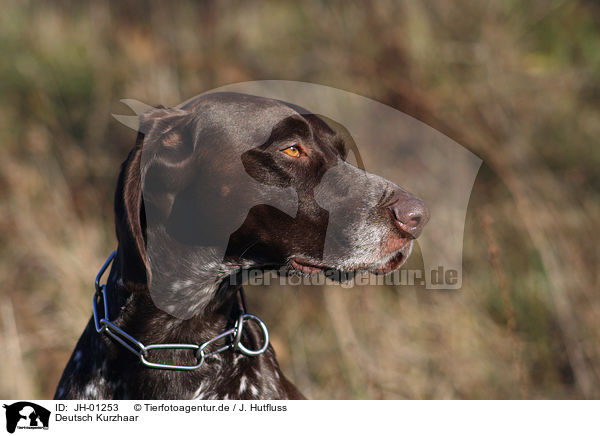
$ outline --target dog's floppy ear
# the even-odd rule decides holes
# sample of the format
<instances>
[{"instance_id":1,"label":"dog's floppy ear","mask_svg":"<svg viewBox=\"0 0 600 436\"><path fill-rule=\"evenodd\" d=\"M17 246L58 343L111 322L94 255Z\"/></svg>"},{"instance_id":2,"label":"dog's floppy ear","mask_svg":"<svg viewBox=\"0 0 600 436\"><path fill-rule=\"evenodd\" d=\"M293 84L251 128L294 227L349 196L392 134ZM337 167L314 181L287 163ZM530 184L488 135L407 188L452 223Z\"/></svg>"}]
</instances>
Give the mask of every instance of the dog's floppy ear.
<instances>
[{"instance_id":1,"label":"dog's floppy ear","mask_svg":"<svg viewBox=\"0 0 600 436\"><path fill-rule=\"evenodd\" d=\"M115 196L115 224L117 237L119 244L118 255L121 268L121 277L125 286L132 290L138 290L145 289L148 285L150 280L145 245L145 213L143 205L141 182L141 165L143 134L139 133L135 146L121 166L121 170L118 178Z\"/></svg>"},{"instance_id":2,"label":"dog's floppy ear","mask_svg":"<svg viewBox=\"0 0 600 436\"><path fill-rule=\"evenodd\" d=\"M145 290L150 286L151 274L146 246L146 207L150 207L154 218L167 212L161 209L170 209L170 202L164 200L165 194L181 188L185 164L194 148L189 129L190 113L177 109L168 109L160 107L141 115L139 119L139 131L135 146L122 164L115 195L115 218L116 232L119 244L118 256L121 269L121 277L125 286L132 290ZM147 196L145 205L143 195Z\"/></svg>"}]
</instances>

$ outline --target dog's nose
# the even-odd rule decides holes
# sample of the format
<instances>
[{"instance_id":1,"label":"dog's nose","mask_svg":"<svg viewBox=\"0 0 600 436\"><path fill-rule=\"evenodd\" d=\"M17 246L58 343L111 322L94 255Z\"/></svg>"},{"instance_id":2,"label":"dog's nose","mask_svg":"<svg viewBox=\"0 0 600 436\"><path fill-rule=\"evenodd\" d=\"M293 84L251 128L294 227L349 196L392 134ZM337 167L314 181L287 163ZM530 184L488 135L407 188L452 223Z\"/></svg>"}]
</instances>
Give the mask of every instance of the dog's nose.
<instances>
[{"instance_id":1,"label":"dog's nose","mask_svg":"<svg viewBox=\"0 0 600 436\"><path fill-rule=\"evenodd\" d=\"M401 195L388 207L391 209L395 223L399 228L414 238L417 238L428 221L430 216L430 212L423 201L415 197L408 195Z\"/></svg>"}]
</instances>

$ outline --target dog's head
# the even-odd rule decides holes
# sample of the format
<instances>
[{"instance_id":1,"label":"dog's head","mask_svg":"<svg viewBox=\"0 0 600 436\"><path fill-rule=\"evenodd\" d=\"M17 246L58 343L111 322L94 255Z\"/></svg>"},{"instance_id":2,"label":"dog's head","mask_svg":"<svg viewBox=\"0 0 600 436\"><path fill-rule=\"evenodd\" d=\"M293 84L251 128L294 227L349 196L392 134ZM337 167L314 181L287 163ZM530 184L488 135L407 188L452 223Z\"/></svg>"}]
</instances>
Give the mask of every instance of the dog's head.
<instances>
[{"instance_id":1,"label":"dog's head","mask_svg":"<svg viewBox=\"0 0 600 436\"><path fill-rule=\"evenodd\" d=\"M422 201L390 181L369 173L346 162L350 138L342 132L336 132L322 118L289 103L236 93L215 93L198 97L176 109L155 109L140 116L140 132L137 143L122 167L116 194L116 223L122 279L133 290L150 285L166 310L181 315L207 303L213 290L226 278L248 268L282 268L303 274L325 271L353 272L365 269L377 273L387 273L401 266L410 253L414 241L428 220L429 212Z\"/></svg>"}]
</instances>

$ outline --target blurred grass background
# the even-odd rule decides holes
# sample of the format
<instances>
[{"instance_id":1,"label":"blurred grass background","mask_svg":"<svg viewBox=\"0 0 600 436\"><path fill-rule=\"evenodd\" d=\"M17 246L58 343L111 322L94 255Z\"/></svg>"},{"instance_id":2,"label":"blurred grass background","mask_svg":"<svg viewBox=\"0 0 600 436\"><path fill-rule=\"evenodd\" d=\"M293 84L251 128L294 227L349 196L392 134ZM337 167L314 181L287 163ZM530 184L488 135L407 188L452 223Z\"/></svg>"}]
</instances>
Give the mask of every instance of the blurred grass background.
<instances>
[{"instance_id":1,"label":"blurred grass background","mask_svg":"<svg viewBox=\"0 0 600 436\"><path fill-rule=\"evenodd\" d=\"M250 2L234 1L176 2L46 2L2 0L0 6L0 223L0 398L50 398L73 347L90 315L93 277L114 245L112 201L118 166L134 143L135 133L112 119L110 113L128 113L119 101L122 97L171 106L207 90L233 82L267 79L307 81L344 89L382 102L424 121L473 151L484 160L470 200L465 233L463 290L431 292L411 287L342 288L250 288L250 308L267 321L283 369L310 398L600 398L600 297L598 282L600 199L600 3L596 1L416 1ZM405 268L420 266L418 252Z\"/></svg>"}]
</instances>

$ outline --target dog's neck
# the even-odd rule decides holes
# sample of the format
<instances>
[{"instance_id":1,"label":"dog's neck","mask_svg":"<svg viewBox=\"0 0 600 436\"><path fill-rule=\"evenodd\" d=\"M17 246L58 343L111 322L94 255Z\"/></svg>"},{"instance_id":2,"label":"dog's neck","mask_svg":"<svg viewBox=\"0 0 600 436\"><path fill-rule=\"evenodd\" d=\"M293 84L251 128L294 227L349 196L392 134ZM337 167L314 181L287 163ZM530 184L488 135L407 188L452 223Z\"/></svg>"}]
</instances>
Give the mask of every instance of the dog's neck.
<instances>
[{"instance_id":1,"label":"dog's neck","mask_svg":"<svg viewBox=\"0 0 600 436\"><path fill-rule=\"evenodd\" d=\"M107 335L96 331L92 318L79 341L65 369L57 390L55 399L286 399L303 399L302 394L281 374L273 349L269 346L262 355L251 357L228 348L222 352L206 359L199 368L189 371L182 371L151 368L145 366L135 354ZM118 327L145 345L172 343L180 343L200 345L231 328L240 314L237 292L238 288L221 283L209 304L189 318L181 319L163 311L155 305L148 291L128 290L121 279L119 262L116 258L106 284L106 294L108 301L108 317ZM193 365L198 362L193 352L185 350L180 353L169 350L152 350L147 358L153 362ZM254 323L246 323L242 332L241 343L253 351L264 345L264 336L260 327ZM228 338L222 338L223 346Z\"/></svg>"},{"instance_id":2,"label":"dog's neck","mask_svg":"<svg viewBox=\"0 0 600 436\"><path fill-rule=\"evenodd\" d=\"M104 338L113 355L117 356L112 371L124 372L129 380L116 395L134 398L196 398L200 399L219 398L281 398L289 396L287 389L302 397L281 373L271 346L263 355L251 357L229 350L207 359L199 369L192 371L179 371L159 370L140 366L138 358L119 344L108 338ZM187 319L179 319L159 309L153 302L149 292L129 292L119 279L118 263L110 273L106 289L109 302L109 315L116 325L145 345L165 343L187 343L200 345L232 327L241 312L238 296L238 288L224 282L218 287L213 300L202 311ZM259 348L263 339L260 329L252 323L247 323L243 331L242 342L254 349ZM160 351L153 352L155 359L164 363L195 364L193 353L180 356L179 362L166 362L174 355ZM172 385L178 386L179 390L173 391Z\"/></svg>"},{"instance_id":3,"label":"dog's neck","mask_svg":"<svg viewBox=\"0 0 600 436\"><path fill-rule=\"evenodd\" d=\"M108 279L106 292L108 297L110 319L121 328L145 344L172 343L191 343L200 344L216 336L231 327L240 314L241 308L238 298L239 287L229 285L225 280L216 286L202 288L201 284L196 290L198 294L210 296L203 305L199 306L191 315L183 319L166 312L157 306L152 295L148 290L142 291L132 291L125 286L120 278L118 262L114 264Z\"/></svg>"}]
</instances>

